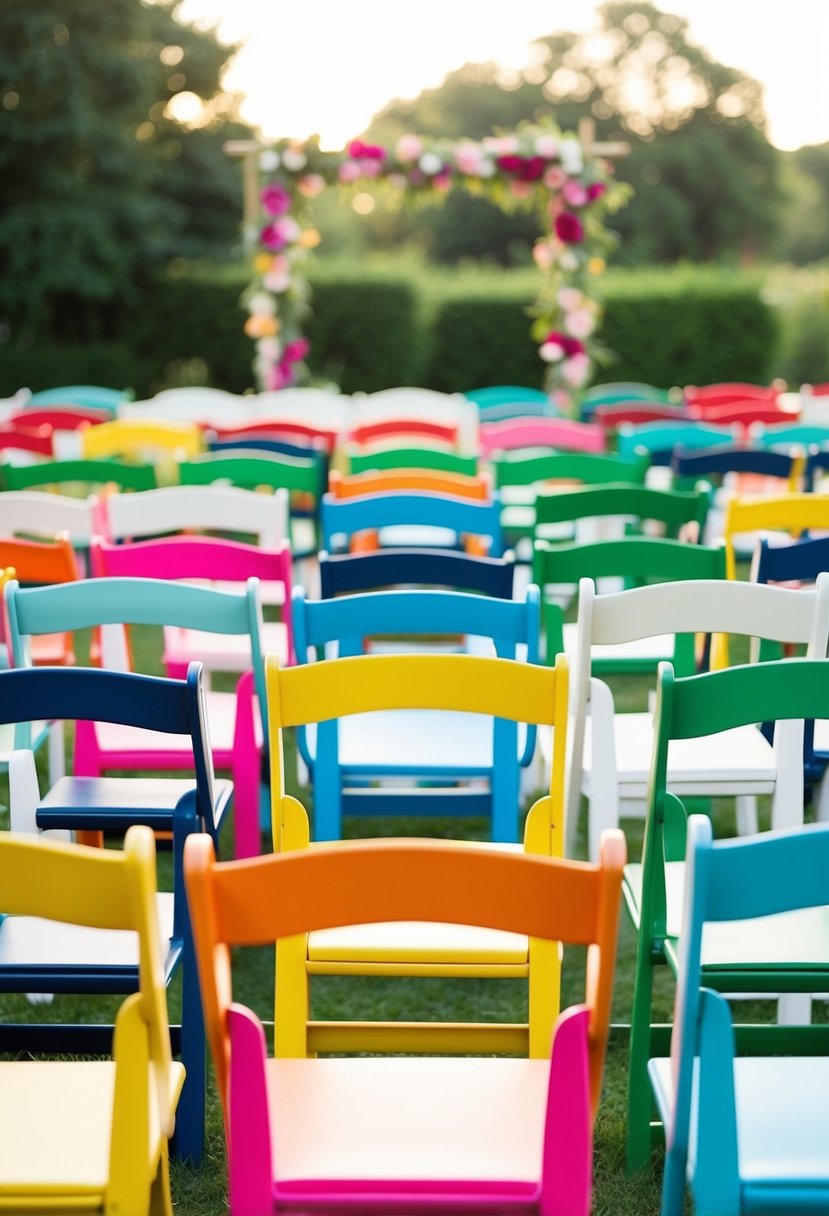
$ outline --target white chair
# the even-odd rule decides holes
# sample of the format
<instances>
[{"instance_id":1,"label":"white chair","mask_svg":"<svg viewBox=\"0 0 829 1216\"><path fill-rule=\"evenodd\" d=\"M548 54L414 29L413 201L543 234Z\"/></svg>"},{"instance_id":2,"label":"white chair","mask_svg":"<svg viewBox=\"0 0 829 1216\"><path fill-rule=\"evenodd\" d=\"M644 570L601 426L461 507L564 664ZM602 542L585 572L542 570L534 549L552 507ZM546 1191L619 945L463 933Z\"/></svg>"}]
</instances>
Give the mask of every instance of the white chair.
<instances>
[{"instance_id":1,"label":"white chair","mask_svg":"<svg viewBox=\"0 0 829 1216\"><path fill-rule=\"evenodd\" d=\"M220 484L204 486L180 486L130 493L109 494L101 503L108 539L116 540L168 533L191 529L254 534L260 546L273 548L289 538L289 504L287 491L280 489L270 495Z\"/></svg>"},{"instance_id":2,"label":"white chair","mask_svg":"<svg viewBox=\"0 0 829 1216\"><path fill-rule=\"evenodd\" d=\"M272 419L296 420L311 425L334 429L344 432L348 429L352 418L352 398L345 394L339 394L329 389L306 387L261 392L254 398L255 404L250 420L254 421L257 416Z\"/></svg>"},{"instance_id":3,"label":"white chair","mask_svg":"<svg viewBox=\"0 0 829 1216\"><path fill-rule=\"evenodd\" d=\"M371 393L355 393L352 397L354 423L364 423L380 421L387 417L398 415L416 415L424 420L457 424L459 428L459 449L464 452L476 452L478 448L478 411L476 406L461 393L445 393L418 387L399 386Z\"/></svg>"},{"instance_id":4,"label":"white chair","mask_svg":"<svg viewBox=\"0 0 829 1216\"><path fill-rule=\"evenodd\" d=\"M94 496L83 499L48 492L19 490L0 492L0 534L12 536L20 534L53 538L61 533L67 533L73 545L88 545L97 528L98 499Z\"/></svg>"},{"instance_id":5,"label":"white chair","mask_svg":"<svg viewBox=\"0 0 829 1216\"><path fill-rule=\"evenodd\" d=\"M705 633L737 634L782 643L806 644L808 657L826 657L829 634L829 574L821 574L814 589L800 590L720 580L696 580L659 584L598 597L591 579L582 579L579 585L578 639L571 683L572 749L568 771L567 810L568 851L572 854L582 793L587 797L589 856L597 858L599 834L607 826L617 826L621 815L643 817L653 741L652 717L649 713L616 713L609 685L591 675L592 648L670 634ZM757 795L772 795L772 827L790 826L803 821L802 723L778 723L773 747L755 726L743 727L701 740L676 741L670 746L668 778L671 791L679 796L735 796L738 832L757 832Z\"/></svg>"},{"instance_id":6,"label":"white chair","mask_svg":"<svg viewBox=\"0 0 829 1216\"><path fill-rule=\"evenodd\" d=\"M153 398L147 400L124 403L118 407L118 417L123 419L152 418L162 418L167 421L198 423L227 426L248 421L256 398L252 395L246 396L206 387L183 387L162 391Z\"/></svg>"}]
</instances>

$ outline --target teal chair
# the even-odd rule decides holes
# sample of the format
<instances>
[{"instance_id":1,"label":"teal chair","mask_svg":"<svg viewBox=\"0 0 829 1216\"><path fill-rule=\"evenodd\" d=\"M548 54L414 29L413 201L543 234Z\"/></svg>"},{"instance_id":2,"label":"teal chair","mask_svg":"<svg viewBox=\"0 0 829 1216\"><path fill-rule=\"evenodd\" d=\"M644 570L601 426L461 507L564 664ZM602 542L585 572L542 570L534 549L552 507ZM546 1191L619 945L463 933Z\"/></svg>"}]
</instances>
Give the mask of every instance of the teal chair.
<instances>
[{"instance_id":1,"label":"teal chair","mask_svg":"<svg viewBox=\"0 0 829 1216\"><path fill-rule=\"evenodd\" d=\"M502 421L519 417L532 417L555 416L558 412L552 404L548 395L542 390L513 385L497 385L469 391L463 395L477 406L480 422L489 422Z\"/></svg>"},{"instance_id":2,"label":"teal chair","mask_svg":"<svg viewBox=\"0 0 829 1216\"><path fill-rule=\"evenodd\" d=\"M638 450L649 452L651 466L670 465L676 447L692 450L736 443L740 437L736 427L713 426L692 422L656 421L638 426L622 425L617 432L617 452L623 456L632 457Z\"/></svg>"},{"instance_id":3,"label":"teal chair","mask_svg":"<svg viewBox=\"0 0 829 1216\"><path fill-rule=\"evenodd\" d=\"M258 580L252 578L239 594L151 578L95 578L60 586L22 589L13 581L5 589L11 651L15 667L30 666L30 638L35 635L92 628L101 629L102 666L125 671L132 665L126 625L168 627L247 636L254 667L240 677L235 692L205 691L204 698L215 768L232 772L236 856L248 856L260 852L260 771L267 738L261 611ZM189 770L193 765L192 751L168 734L145 730L127 733L106 723L78 722L75 734L75 776L100 777L111 771L151 772ZM152 807L164 796L174 801L180 796L179 781L160 782L156 779L143 782L143 795ZM228 797L225 787L217 797L212 830L217 834ZM29 746L25 737L17 746Z\"/></svg>"},{"instance_id":4,"label":"teal chair","mask_svg":"<svg viewBox=\"0 0 829 1216\"><path fill-rule=\"evenodd\" d=\"M676 1006L670 1057L653 1058L649 1065L650 1083L665 1126L666 1150L661 1216L683 1216L686 1182L693 1195L695 1216L732 1216L829 1212L829 1059L823 1027L799 1027L800 1050L772 1056L737 1055L731 1013L725 998L704 984L703 959L712 936L729 934L736 943L742 923L749 934L765 923L770 926L770 942L776 930L807 949L806 925L816 925L825 963L818 981L824 984L829 944L829 825L820 824L738 841L714 842L709 818L695 815L688 819L685 886ZM826 676L816 681L812 700L827 710ZM774 981L784 988L790 976L780 972ZM808 712L802 702L796 711Z\"/></svg>"},{"instance_id":5,"label":"teal chair","mask_svg":"<svg viewBox=\"0 0 829 1216\"><path fill-rule=\"evenodd\" d=\"M90 385L67 385L33 393L23 408L64 405L106 409L115 414L119 406L133 400L134 394L131 389L119 390Z\"/></svg>"}]
</instances>

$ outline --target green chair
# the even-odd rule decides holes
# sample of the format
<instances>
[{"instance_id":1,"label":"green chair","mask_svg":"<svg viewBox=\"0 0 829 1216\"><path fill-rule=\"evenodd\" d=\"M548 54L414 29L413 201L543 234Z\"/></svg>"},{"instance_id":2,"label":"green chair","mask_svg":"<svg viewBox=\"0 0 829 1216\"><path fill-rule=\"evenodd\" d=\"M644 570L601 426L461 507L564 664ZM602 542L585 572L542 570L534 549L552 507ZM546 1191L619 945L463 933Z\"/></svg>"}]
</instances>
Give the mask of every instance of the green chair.
<instances>
[{"instance_id":1,"label":"green chair","mask_svg":"<svg viewBox=\"0 0 829 1216\"><path fill-rule=\"evenodd\" d=\"M662 1123L652 1123L648 1060L669 1054L670 1027L651 1024L656 967L667 966L676 980L687 944L679 936L685 892L686 810L679 798L668 790L669 743L675 746L766 720L776 720L774 748L778 774L802 767L803 719L829 717L829 662L825 659L785 659L676 679L669 663L660 665L642 863L627 865L623 893L638 936L630 1046L627 1162L631 1172L647 1163L652 1142L662 1139ZM752 1054L826 1054L829 1026L809 1025L809 993L829 990L829 915L825 906L802 913L795 921L786 916L764 916L759 920L711 925L703 943L698 975L705 987L724 993L767 993L769 1000L780 994L780 1024L735 1026L737 1049ZM747 867L745 883L752 883L752 871Z\"/></svg>"},{"instance_id":2,"label":"green chair","mask_svg":"<svg viewBox=\"0 0 829 1216\"><path fill-rule=\"evenodd\" d=\"M552 663L556 654L563 650L571 657L576 653L578 627L576 622L564 624L562 608L547 588L577 585L582 578L624 580L625 587L641 586L654 582L726 578L724 547L707 547L659 537L628 536L589 544L556 544L538 539L534 545L532 581L540 587L542 596L542 627L544 635L546 661ZM592 660L593 675L654 673L660 661L671 658L682 663L682 669L693 673L695 668L694 635L678 634L669 637L638 639L633 642L595 646Z\"/></svg>"},{"instance_id":3,"label":"green chair","mask_svg":"<svg viewBox=\"0 0 829 1216\"><path fill-rule=\"evenodd\" d=\"M45 461L37 464L21 465L4 464L0 470L0 479L6 490L23 490L44 486L83 485L87 487L114 484L122 490L142 491L157 488L156 470L153 465L127 464L117 460L77 460Z\"/></svg>"},{"instance_id":4,"label":"green chair","mask_svg":"<svg viewBox=\"0 0 829 1216\"><path fill-rule=\"evenodd\" d=\"M318 553L319 545L319 525L322 496L326 488L327 473L324 459L316 455L305 458L298 458L239 450L234 452L209 453L178 464L180 485L208 485L217 482L224 482L239 488L254 490L263 487L273 490L286 489L291 494L291 521L292 551L295 559Z\"/></svg>"},{"instance_id":5,"label":"green chair","mask_svg":"<svg viewBox=\"0 0 829 1216\"><path fill-rule=\"evenodd\" d=\"M690 491L673 491L648 488L641 485L617 484L586 486L562 492L543 493L536 496L534 540L556 540L560 537L561 525L589 519L610 519L625 520L625 534L634 533L641 534L647 522L659 524L668 538L677 538L683 528L688 529L688 540L692 532L694 542L702 535L710 503L711 492L707 483L699 483L697 489Z\"/></svg>"},{"instance_id":6,"label":"green chair","mask_svg":"<svg viewBox=\"0 0 829 1216\"><path fill-rule=\"evenodd\" d=\"M478 461L475 455L462 455L448 449L429 445L401 447L387 444L367 446L348 444L344 450L350 474L397 469L425 469L472 476L478 473Z\"/></svg>"},{"instance_id":7,"label":"green chair","mask_svg":"<svg viewBox=\"0 0 829 1216\"><path fill-rule=\"evenodd\" d=\"M503 506L502 524L510 543L533 536L536 521L535 504L539 486L546 482L577 483L581 485L628 484L644 485L649 462L647 455L638 454L632 458L623 458L613 455L561 452L530 455L507 453L494 459L492 465L496 489L500 491Z\"/></svg>"}]
</instances>

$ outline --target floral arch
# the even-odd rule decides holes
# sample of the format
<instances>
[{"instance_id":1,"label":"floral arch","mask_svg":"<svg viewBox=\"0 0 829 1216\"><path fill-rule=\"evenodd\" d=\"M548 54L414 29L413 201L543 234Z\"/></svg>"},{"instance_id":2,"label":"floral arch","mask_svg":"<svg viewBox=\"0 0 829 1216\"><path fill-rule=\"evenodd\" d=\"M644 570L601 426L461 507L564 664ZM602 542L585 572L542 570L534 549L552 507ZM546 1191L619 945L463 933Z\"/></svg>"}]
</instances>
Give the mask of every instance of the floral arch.
<instances>
[{"instance_id":1,"label":"floral arch","mask_svg":"<svg viewBox=\"0 0 829 1216\"><path fill-rule=\"evenodd\" d=\"M243 299L248 313L244 331L256 342L254 366L260 389L279 390L305 378L309 344L302 327L310 311L310 294L303 265L309 251L321 242L314 224L310 201L330 183L357 193L382 183L388 191L434 200L457 186L487 197L505 209L533 206L544 219L546 231L532 251L542 277L537 298L530 310L532 334L546 367L544 385L556 406L564 411L588 381L603 353L596 337L602 311L595 289L616 239L604 220L627 200L629 188L613 179L613 159L627 152L625 145L595 145L590 123L578 136L549 127L525 127L512 134L494 136L478 142L431 140L412 134L402 136L392 149L354 139L342 153L321 152L317 142L282 140L268 146L248 143L229 144L228 154L245 156L245 234L255 276Z\"/></svg>"}]
</instances>

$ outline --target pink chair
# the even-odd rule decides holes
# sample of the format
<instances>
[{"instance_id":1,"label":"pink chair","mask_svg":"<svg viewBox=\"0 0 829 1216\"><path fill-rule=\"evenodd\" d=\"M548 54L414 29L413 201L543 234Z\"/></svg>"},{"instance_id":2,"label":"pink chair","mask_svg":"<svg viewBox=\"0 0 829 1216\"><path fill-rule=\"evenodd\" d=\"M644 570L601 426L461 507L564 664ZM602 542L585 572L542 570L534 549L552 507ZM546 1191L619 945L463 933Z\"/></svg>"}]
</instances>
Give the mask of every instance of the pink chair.
<instances>
[{"instance_id":1,"label":"pink chair","mask_svg":"<svg viewBox=\"0 0 829 1216\"><path fill-rule=\"evenodd\" d=\"M600 865L511 853L446 841L382 840L336 843L234 863L216 864L212 839L195 833L185 843L185 878L196 947L207 1030L225 1116L231 1216L267 1216L284 1212L413 1213L525 1213L529 1216L588 1216L591 1204L593 1124L599 1099L607 1038L625 843L619 831L603 836ZM232 998L231 948L288 939L298 942L305 965L306 933L347 924L373 924L396 921L475 925L589 948L585 1000L558 1016L549 1059L420 1057L328 1058L268 1058L264 1028L255 1013ZM284 1003L281 996L297 976L281 974L277 1018L296 1016L303 1034L308 1022L308 999Z\"/></svg>"},{"instance_id":2,"label":"pink chair","mask_svg":"<svg viewBox=\"0 0 829 1216\"><path fill-rule=\"evenodd\" d=\"M606 434L600 426L558 418L520 418L499 422L482 424L480 431L480 442L482 455L488 457L495 451L504 451L522 448L549 448L561 451L570 451L596 454L604 452L606 447Z\"/></svg>"},{"instance_id":3,"label":"pink chair","mask_svg":"<svg viewBox=\"0 0 829 1216\"><path fill-rule=\"evenodd\" d=\"M270 603L277 597L283 606L283 621L264 623L261 632L263 652L278 655L281 665L293 665L295 659L290 601L293 578L290 546L286 543L274 549L204 536L176 536L146 541L111 544L95 536L91 546L92 573L98 577L150 577L158 579L210 582L218 590L237 590L251 578L258 578L263 587L278 587L278 597L271 595ZM249 636L242 634L224 634L165 624L163 663L172 678L185 678L188 664L195 659L201 662L207 672L244 672L252 666Z\"/></svg>"}]
</instances>

